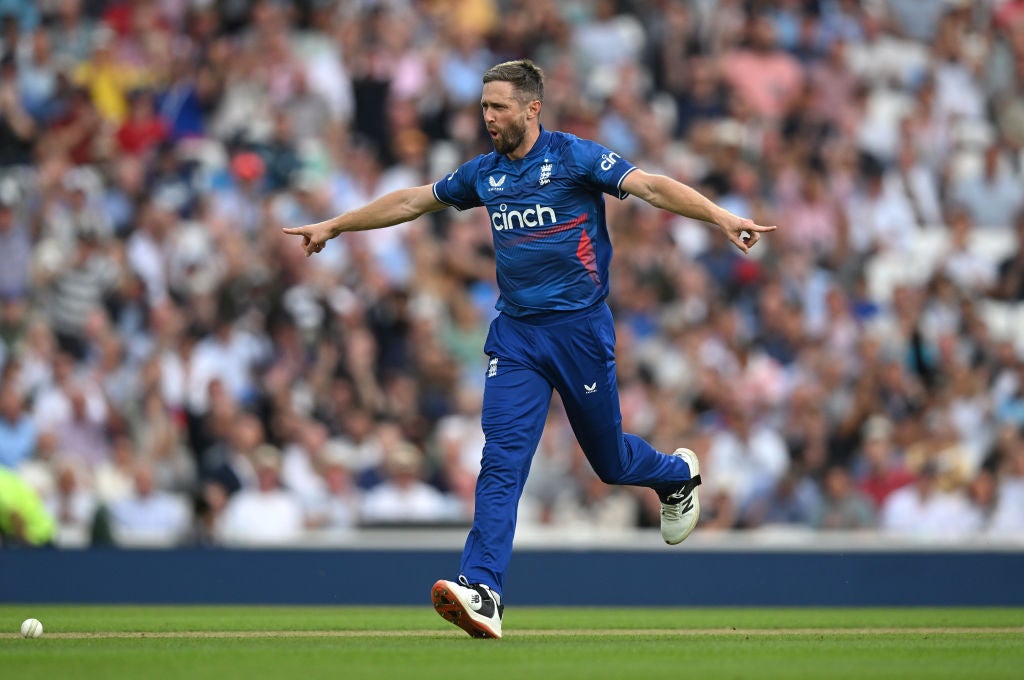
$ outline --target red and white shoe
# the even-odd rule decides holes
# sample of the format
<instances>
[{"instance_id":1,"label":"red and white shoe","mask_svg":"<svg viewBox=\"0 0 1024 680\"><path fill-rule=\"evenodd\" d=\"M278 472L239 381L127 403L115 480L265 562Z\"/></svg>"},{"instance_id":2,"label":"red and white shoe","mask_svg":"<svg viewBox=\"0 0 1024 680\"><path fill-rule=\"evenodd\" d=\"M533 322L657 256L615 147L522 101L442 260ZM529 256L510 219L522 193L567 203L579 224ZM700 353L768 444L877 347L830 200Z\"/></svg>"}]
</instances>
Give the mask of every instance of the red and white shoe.
<instances>
[{"instance_id":1,"label":"red and white shoe","mask_svg":"<svg viewBox=\"0 0 1024 680\"><path fill-rule=\"evenodd\" d=\"M437 581L432 588L431 594L434 608L441 617L466 631L471 636L477 638L501 638L503 607L500 600L500 595L483 584L469 584L464 577L460 577L460 582L441 580Z\"/></svg>"}]
</instances>

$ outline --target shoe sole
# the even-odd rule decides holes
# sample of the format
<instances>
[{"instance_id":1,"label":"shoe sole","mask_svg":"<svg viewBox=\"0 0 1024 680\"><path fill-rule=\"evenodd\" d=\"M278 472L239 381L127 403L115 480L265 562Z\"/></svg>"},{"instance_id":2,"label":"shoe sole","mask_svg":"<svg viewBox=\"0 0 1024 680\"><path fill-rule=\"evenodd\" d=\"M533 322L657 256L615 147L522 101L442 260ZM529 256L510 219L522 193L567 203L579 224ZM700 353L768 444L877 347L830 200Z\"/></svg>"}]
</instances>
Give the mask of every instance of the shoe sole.
<instances>
[{"instance_id":1,"label":"shoe sole","mask_svg":"<svg viewBox=\"0 0 1024 680\"><path fill-rule=\"evenodd\" d=\"M700 474L699 465L699 461L696 454L691 449L681 448L677 450L672 454L685 460L690 470L691 478ZM689 530L684 533L682 537L675 541L664 541L670 545L677 545L685 540L694 530L699 522L700 514L700 503L696 486L691 492L695 516L693 525Z\"/></svg>"},{"instance_id":2,"label":"shoe sole","mask_svg":"<svg viewBox=\"0 0 1024 680\"><path fill-rule=\"evenodd\" d=\"M500 631L496 632L488 626L474 619L455 594L449 588L446 581L438 580L432 588L431 593L434 608L441 617L460 628L474 638L492 638L496 639L501 637Z\"/></svg>"}]
</instances>

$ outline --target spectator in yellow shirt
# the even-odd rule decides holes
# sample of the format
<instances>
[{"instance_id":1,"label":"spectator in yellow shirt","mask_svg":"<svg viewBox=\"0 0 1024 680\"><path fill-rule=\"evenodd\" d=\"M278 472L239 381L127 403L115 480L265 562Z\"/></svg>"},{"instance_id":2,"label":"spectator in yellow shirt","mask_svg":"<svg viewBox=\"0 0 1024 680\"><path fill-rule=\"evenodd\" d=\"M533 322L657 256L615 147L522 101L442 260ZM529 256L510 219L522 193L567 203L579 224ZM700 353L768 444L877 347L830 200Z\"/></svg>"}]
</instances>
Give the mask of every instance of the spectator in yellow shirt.
<instances>
[{"instance_id":1,"label":"spectator in yellow shirt","mask_svg":"<svg viewBox=\"0 0 1024 680\"><path fill-rule=\"evenodd\" d=\"M0 541L5 545L43 546L52 543L55 533L55 522L46 510L38 494L21 478L9 470L0 467Z\"/></svg>"}]
</instances>

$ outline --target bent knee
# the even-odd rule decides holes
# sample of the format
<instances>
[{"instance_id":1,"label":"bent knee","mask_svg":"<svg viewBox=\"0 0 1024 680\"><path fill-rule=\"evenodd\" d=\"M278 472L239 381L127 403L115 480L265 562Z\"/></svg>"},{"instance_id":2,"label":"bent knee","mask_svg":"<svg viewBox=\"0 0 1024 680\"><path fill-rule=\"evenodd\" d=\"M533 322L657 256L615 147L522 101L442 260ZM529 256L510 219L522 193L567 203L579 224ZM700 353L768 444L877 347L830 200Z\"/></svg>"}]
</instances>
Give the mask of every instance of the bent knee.
<instances>
[{"instance_id":1,"label":"bent knee","mask_svg":"<svg viewBox=\"0 0 1024 680\"><path fill-rule=\"evenodd\" d=\"M604 484L615 485L621 484L624 477L624 470L619 467L604 467L600 468L595 467L594 470L598 477Z\"/></svg>"}]
</instances>

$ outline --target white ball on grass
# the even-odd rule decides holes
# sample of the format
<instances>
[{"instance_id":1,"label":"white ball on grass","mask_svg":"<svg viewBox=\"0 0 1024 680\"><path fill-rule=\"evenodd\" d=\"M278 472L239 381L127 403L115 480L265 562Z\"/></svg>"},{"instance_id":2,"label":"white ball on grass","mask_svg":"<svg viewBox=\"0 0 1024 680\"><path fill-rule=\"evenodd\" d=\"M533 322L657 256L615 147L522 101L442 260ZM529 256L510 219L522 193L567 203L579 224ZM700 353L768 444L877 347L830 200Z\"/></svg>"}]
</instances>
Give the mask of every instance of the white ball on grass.
<instances>
[{"instance_id":1,"label":"white ball on grass","mask_svg":"<svg viewBox=\"0 0 1024 680\"><path fill-rule=\"evenodd\" d=\"M26 638L39 638L43 633L43 625L39 620L32 618L25 620L21 625L21 634Z\"/></svg>"}]
</instances>

